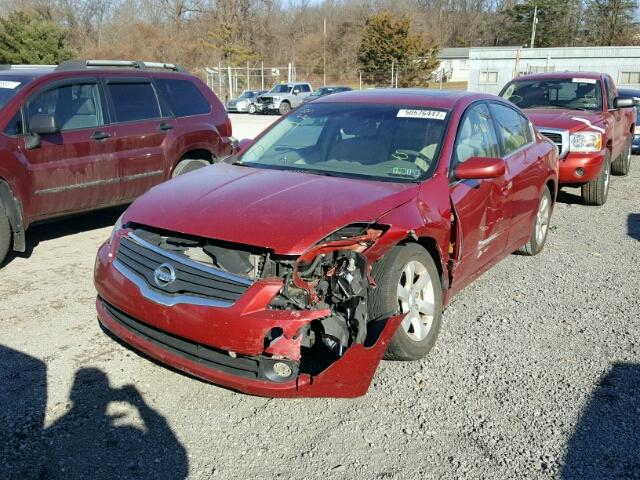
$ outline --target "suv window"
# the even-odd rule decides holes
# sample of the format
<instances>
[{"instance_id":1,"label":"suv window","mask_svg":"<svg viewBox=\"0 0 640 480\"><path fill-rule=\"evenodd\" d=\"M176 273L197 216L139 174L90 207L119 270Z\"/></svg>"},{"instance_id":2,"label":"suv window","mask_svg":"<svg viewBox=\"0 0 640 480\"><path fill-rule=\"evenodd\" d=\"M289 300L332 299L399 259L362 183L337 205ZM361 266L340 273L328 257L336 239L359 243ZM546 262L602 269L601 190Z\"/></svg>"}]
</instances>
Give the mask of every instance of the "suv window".
<instances>
[{"instance_id":1,"label":"suv window","mask_svg":"<svg viewBox=\"0 0 640 480\"><path fill-rule=\"evenodd\" d=\"M503 105L495 104L491 104L491 110L497 125L498 133L503 145L504 151L504 155L506 156L532 142L533 138L529 121L522 115L513 109Z\"/></svg>"},{"instance_id":2,"label":"suv window","mask_svg":"<svg viewBox=\"0 0 640 480\"><path fill-rule=\"evenodd\" d=\"M295 87L301 92L311 92L311 88L306 84L300 84Z\"/></svg>"},{"instance_id":3,"label":"suv window","mask_svg":"<svg viewBox=\"0 0 640 480\"><path fill-rule=\"evenodd\" d=\"M157 118L161 117L158 101L152 84L146 83L109 83L107 87L113 102L115 118L115 122L124 122Z\"/></svg>"},{"instance_id":4,"label":"suv window","mask_svg":"<svg viewBox=\"0 0 640 480\"><path fill-rule=\"evenodd\" d=\"M99 126L104 124L103 120L99 90L97 84L69 84L42 92L29 101L27 105L27 119L31 119L36 114L49 114L55 116L57 126L61 131L65 131Z\"/></svg>"},{"instance_id":5,"label":"suv window","mask_svg":"<svg viewBox=\"0 0 640 480\"><path fill-rule=\"evenodd\" d=\"M175 115L179 117L206 114L210 113L211 107L208 101L200 91L195 84L188 80L166 79L156 79L156 83L168 101ZM245 92L241 98L247 98L254 92Z\"/></svg>"},{"instance_id":6,"label":"suv window","mask_svg":"<svg viewBox=\"0 0 640 480\"><path fill-rule=\"evenodd\" d=\"M454 150L454 162L457 163L463 162L473 157L483 157L500 158L498 142L489 111L486 104L478 104L471 107L465 112L457 138Z\"/></svg>"}]
</instances>

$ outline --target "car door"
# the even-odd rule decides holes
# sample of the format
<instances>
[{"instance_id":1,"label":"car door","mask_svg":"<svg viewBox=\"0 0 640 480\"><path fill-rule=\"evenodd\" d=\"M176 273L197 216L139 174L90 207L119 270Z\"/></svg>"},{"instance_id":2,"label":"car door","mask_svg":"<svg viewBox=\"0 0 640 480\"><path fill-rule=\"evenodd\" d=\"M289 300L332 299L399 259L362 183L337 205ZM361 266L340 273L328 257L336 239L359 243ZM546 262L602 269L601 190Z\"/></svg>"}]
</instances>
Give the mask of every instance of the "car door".
<instances>
[{"instance_id":1,"label":"car door","mask_svg":"<svg viewBox=\"0 0 640 480\"><path fill-rule=\"evenodd\" d=\"M540 189L543 182L541 179L544 154L536 145L532 126L527 118L516 109L502 103L490 102L489 107L494 121L506 168L507 188L508 193L504 205L509 233L509 245L514 244L514 249L518 248L521 239L526 239L530 235L533 221L538 205L540 197Z\"/></svg>"},{"instance_id":2,"label":"car door","mask_svg":"<svg viewBox=\"0 0 640 480\"><path fill-rule=\"evenodd\" d=\"M150 77L114 77L105 79L105 90L110 109L115 147L119 162L121 181L121 200L125 201L134 199L168 177L169 169L166 157L166 145L171 143L175 135L175 119L162 109L154 86Z\"/></svg>"},{"instance_id":3,"label":"car door","mask_svg":"<svg viewBox=\"0 0 640 480\"><path fill-rule=\"evenodd\" d=\"M111 203L119 197L118 172L117 158L113 154L113 143L104 137L105 118L104 98L97 78L76 78L49 84L29 97L23 107L25 113L27 133L29 129L29 120L38 114L54 116L59 132L40 136L38 145L27 145L26 141L34 139L29 133L21 139L20 148L29 164L33 193L31 209L35 219L94 208Z\"/></svg>"},{"instance_id":4,"label":"car door","mask_svg":"<svg viewBox=\"0 0 640 480\"><path fill-rule=\"evenodd\" d=\"M458 226L456 254L453 277L460 288L468 283L490 266L496 257L503 253L507 239L505 206L509 183L505 177L493 179L469 180L458 180L452 175L450 182L450 196ZM474 104L467 109L462 117L455 141L451 164L451 172L455 171L456 166L474 157L500 158L500 148L489 109L485 102Z\"/></svg>"}]
</instances>

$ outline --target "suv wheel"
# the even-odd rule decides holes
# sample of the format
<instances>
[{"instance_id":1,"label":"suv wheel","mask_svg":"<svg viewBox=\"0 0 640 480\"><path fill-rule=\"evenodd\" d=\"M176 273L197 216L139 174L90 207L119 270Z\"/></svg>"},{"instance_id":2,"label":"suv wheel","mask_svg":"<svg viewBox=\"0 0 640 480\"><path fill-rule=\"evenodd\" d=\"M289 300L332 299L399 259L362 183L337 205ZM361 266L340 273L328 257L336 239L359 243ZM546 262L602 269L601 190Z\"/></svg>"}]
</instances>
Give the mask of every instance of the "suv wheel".
<instances>
[{"instance_id":1,"label":"suv wheel","mask_svg":"<svg viewBox=\"0 0 640 480\"><path fill-rule=\"evenodd\" d=\"M632 141L630 141L625 151L621 154L619 158L612 162L611 169L611 173L615 175L625 176L628 175L630 168L630 164L632 152Z\"/></svg>"},{"instance_id":2,"label":"suv wheel","mask_svg":"<svg viewBox=\"0 0 640 480\"><path fill-rule=\"evenodd\" d=\"M2 265L9 251L11 245L11 241L12 235L11 228L9 220L6 215L0 212L0 265ZM0 203L0 207L2 206Z\"/></svg>"},{"instance_id":3,"label":"suv wheel","mask_svg":"<svg viewBox=\"0 0 640 480\"><path fill-rule=\"evenodd\" d=\"M371 293L369 305L369 315L371 319L378 319L388 315L392 312L398 312L406 315L390 343L384 357L390 360L416 360L424 357L433 348L441 326L442 310L442 289L437 269L431 255L417 243L408 245L395 247L373 266L373 273L377 286Z\"/></svg>"},{"instance_id":4,"label":"suv wheel","mask_svg":"<svg viewBox=\"0 0 640 480\"><path fill-rule=\"evenodd\" d=\"M281 103L279 107L279 113L282 115L288 114L291 109L291 106L289 102L284 101L284 102Z\"/></svg>"},{"instance_id":5,"label":"suv wheel","mask_svg":"<svg viewBox=\"0 0 640 480\"><path fill-rule=\"evenodd\" d=\"M610 152L607 150L605 154L605 159L599 176L581 187L581 193L584 204L588 205L597 206L604 205L607 199L609 187L611 167Z\"/></svg>"},{"instance_id":6,"label":"suv wheel","mask_svg":"<svg viewBox=\"0 0 640 480\"><path fill-rule=\"evenodd\" d=\"M254 104L253 103L249 105L248 109L248 113L251 114L255 114L256 112L256 108Z\"/></svg>"},{"instance_id":7,"label":"suv wheel","mask_svg":"<svg viewBox=\"0 0 640 480\"><path fill-rule=\"evenodd\" d=\"M182 159L177 165L174 170L172 174L172 178L176 178L176 177L181 175L198 169L206 166L211 164L208 161L200 159Z\"/></svg>"}]
</instances>

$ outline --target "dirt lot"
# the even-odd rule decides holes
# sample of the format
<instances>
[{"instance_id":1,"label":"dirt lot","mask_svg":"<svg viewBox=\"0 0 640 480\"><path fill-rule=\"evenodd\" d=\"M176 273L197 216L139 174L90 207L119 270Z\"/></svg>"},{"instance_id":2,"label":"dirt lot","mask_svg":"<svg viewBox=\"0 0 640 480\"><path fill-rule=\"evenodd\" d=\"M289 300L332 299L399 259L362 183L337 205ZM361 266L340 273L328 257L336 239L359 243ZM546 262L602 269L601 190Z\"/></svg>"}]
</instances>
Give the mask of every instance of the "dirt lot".
<instances>
[{"instance_id":1,"label":"dirt lot","mask_svg":"<svg viewBox=\"0 0 640 480\"><path fill-rule=\"evenodd\" d=\"M95 319L92 274L94 254L120 213L118 209L36 227L29 233L30 248L27 255L12 258L0 274L0 478L161 478L172 479L325 478L402 479L425 478L562 478L571 479L638 478L640 474L640 273L640 159L636 157L630 178L613 178L609 202L599 209L580 206L572 192L561 194L547 248L538 258L511 256L456 298L447 310L440 340L429 358L417 363L382 363L367 396L354 400L270 400L233 393L160 366L118 344L101 332Z\"/></svg>"}]
</instances>

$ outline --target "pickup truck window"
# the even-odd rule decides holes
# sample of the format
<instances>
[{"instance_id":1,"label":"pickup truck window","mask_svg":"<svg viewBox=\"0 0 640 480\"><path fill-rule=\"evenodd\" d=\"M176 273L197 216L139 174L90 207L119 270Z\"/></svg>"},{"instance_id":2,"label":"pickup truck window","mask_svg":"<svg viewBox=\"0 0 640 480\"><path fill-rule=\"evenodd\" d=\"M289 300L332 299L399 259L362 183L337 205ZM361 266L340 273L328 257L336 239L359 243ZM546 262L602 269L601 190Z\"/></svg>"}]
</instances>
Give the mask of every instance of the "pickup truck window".
<instances>
[{"instance_id":1,"label":"pickup truck window","mask_svg":"<svg viewBox=\"0 0 640 480\"><path fill-rule=\"evenodd\" d=\"M615 96L614 90L612 85L608 78L605 77L605 86L607 98L607 104L609 109L612 109L613 107L614 100Z\"/></svg>"},{"instance_id":2,"label":"pickup truck window","mask_svg":"<svg viewBox=\"0 0 640 480\"><path fill-rule=\"evenodd\" d=\"M556 108L593 111L601 111L603 107L603 102L601 85L599 80L575 78L562 79L526 80L512 82L505 87L500 96L510 101L522 109L533 108Z\"/></svg>"}]
</instances>

